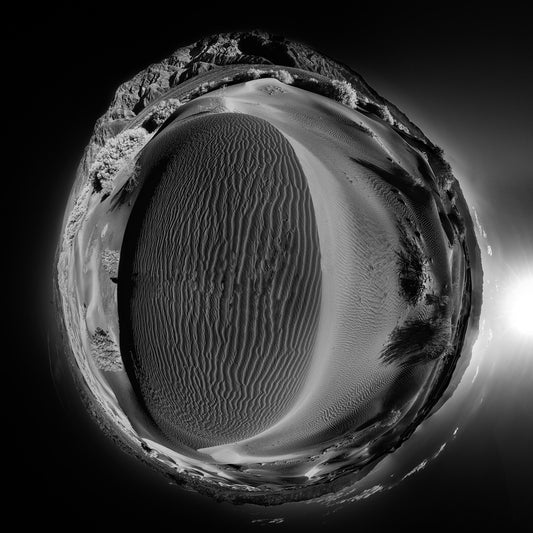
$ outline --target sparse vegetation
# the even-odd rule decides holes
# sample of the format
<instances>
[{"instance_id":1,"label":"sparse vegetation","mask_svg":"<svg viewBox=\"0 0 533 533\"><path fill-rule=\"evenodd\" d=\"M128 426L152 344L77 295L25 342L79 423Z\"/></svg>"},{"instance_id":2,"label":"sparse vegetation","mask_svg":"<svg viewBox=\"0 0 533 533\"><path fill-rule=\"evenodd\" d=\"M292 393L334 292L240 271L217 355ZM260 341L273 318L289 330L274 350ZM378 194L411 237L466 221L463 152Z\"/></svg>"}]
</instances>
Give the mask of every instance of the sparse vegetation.
<instances>
[{"instance_id":1,"label":"sparse vegetation","mask_svg":"<svg viewBox=\"0 0 533 533\"><path fill-rule=\"evenodd\" d=\"M427 279L426 268L427 260L416 241L408 236L404 228L400 228L400 237L401 250L397 252L397 263L399 271L400 287L403 296L410 305L416 305L422 297Z\"/></svg>"},{"instance_id":2,"label":"sparse vegetation","mask_svg":"<svg viewBox=\"0 0 533 533\"><path fill-rule=\"evenodd\" d=\"M453 185L456 183L456 179L454 175L451 167L449 163L443 159L443 152L440 148L440 153L438 157L432 157L429 161L433 171L436 177L439 187L447 191L451 190Z\"/></svg>"},{"instance_id":3,"label":"sparse vegetation","mask_svg":"<svg viewBox=\"0 0 533 533\"><path fill-rule=\"evenodd\" d=\"M282 70L272 69L266 69L250 68L247 72L253 79L257 79L269 77L277 79L283 83L290 85L294 84L295 79L288 71L281 69Z\"/></svg>"},{"instance_id":4,"label":"sparse vegetation","mask_svg":"<svg viewBox=\"0 0 533 533\"><path fill-rule=\"evenodd\" d=\"M183 104L179 99L171 98L155 105L151 111L150 115L143 125L148 131L153 131L166 121L170 115L171 115Z\"/></svg>"},{"instance_id":5,"label":"sparse vegetation","mask_svg":"<svg viewBox=\"0 0 533 533\"><path fill-rule=\"evenodd\" d=\"M97 368L101 370L114 372L123 370L123 363L118 346L108 332L103 329L98 327L95 331L91 338L91 349L93 358Z\"/></svg>"},{"instance_id":6,"label":"sparse vegetation","mask_svg":"<svg viewBox=\"0 0 533 533\"><path fill-rule=\"evenodd\" d=\"M353 109L357 108L358 100L358 96L356 91L350 83L345 81L336 80L332 80L333 92L332 96L336 100L344 105Z\"/></svg>"},{"instance_id":7,"label":"sparse vegetation","mask_svg":"<svg viewBox=\"0 0 533 533\"><path fill-rule=\"evenodd\" d=\"M450 298L446 295L429 293L425 295L425 301L426 305L434 306L438 309L441 314L443 314L448 306Z\"/></svg>"},{"instance_id":8,"label":"sparse vegetation","mask_svg":"<svg viewBox=\"0 0 533 533\"><path fill-rule=\"evenodd\" d=\"M95 160L89 170L89 178L95 191L107 195L112 191L114 178L126 159L132 156L142 145L148 134L144 128L140 127L127 130L108 140L104 146L97 154Z\"/></svg>"},{"instance_id":9,"label":"sparse vegetation","mask_svg":"<svg viewBox=\"0 0 533 533\"><path fill-rule=\"evenodd\" d=\"M288 85L292 85L294 82L294 77L288 71L284 70L280 70L276 72L275 72L273 77L274 77L283 83L287 84Z\"/></svg>"},{"instance_id":10,"label":"sparse vegetation","mask_svg":"<svg viewBox=\"0 0 533 533\"><path fill-rule=\"evenodd\" d=\"M265 77L266 73L266 71L265 70L261 70L257 68L251 68L247 70L247 74L251 76L254 79L258 79L262 77Z\"/></svg>"},{"instance_id":11,"label":"sparse vegetation","mask_svg":"<svg viewBox=\"0 0 533 533\"><path fill-rule=\"evenodd\" d=\"M102 266L107 273L112 277L116 278L118 275L118 271L119 261L120 255L118 251L109 249L104 249L101 254L101 262Z\"/></svg>"},{"instance_id":12,"label":"sparse vegetation","mask_svg":"<svg viewBox=\"0 0 533 533\"><path fill-rule=\"evenodd\" d=\"M253 79L259 79L269 77L274 78L288 85L295 85L301 88L315 92L332 98L346 106L355 109L358 103L358 96L356 91L349 82L342 80L330 80L326 82L321 82L314 78L295 78L289 71L269 68L262 68L252 67L245 72Z\"/></svg>"},{"instance_id":13,"label":"sparse vegetation","mask_svg":"<svg viewBox=\"0 0 533 533\"><path fill-rule=\"evenodd\" d=\"M395 363L405 367L433 360L446 353L450 347L449 341L451 332L449 320L439 316L428 320L417 319L408 321L394 329L390 336L389 341L381 353L382 360L389 364Z\"/></svg>"},{"instance_id":14,"label":"sparse vegetation","mask_svg":"<svg viewBox=\"0 0 533 533\"><path fill-rule=\"evenodd\" d=\"M400 286L404 297L410 305L416 305L422 296L424 288L424 264L420 255L408 253L403 250L397 253L400 276Z\"/></svg>"},{"instance_id":15,"label":"sparse vegetation","mask_svg":"<svg viewBox=\"0 0 533 533\"><path fill-rule=\"evenodd\" d=\"M195 95L195 96L199 96L205 94L218 86L218 81L216 82L204 82L198 85L194 91Z\"/></svg>"},{"instance_id":16,"label":"sparse vegetation","mask_svg":"<svg viewBox=\"0 0 533 533\"><path fill-rule=\"evenodd\" d=\"M402 131L407 132L405 133L410 133L408 128L401 123L396 120L390 111L387 105L383 105L380 109L380 114L383 119L391 125Z\"/></svg>"}]
</instances>

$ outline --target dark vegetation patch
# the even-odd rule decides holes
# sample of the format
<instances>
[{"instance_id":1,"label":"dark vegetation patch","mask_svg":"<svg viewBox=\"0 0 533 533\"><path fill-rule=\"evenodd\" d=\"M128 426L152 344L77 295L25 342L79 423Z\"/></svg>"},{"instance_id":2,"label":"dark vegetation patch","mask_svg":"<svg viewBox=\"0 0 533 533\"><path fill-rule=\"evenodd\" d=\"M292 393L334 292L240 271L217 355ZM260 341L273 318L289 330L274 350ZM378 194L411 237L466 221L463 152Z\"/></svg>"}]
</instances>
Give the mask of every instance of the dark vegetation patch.
<instances>
[{"instance_id":1,"label":"dark vegetation patch","mask_svg":"<svg viewBox=\"0 0 533 533\"><path fill-rule=\"evenodd\" d=\"M91 338L91 349L94 361L98 369L102 370L115 372L123 370L123 365L122 360L118 346L109 333L109 332L99 327L97 327Z\"/></svg>"},{"instance_id":2,"label":"dark vegetation patch","mask_svg":"<svg viewBox=\"0 0 533 533\"><path fill-rule=\"evenodd\" d=\"M396 253L397 257L397 264L399 272L399 277L401 294L410 305L416 305L420 300L424 292L425 284L427 280L426 266L427 260L420 247L413 238L410 238L404 228L399 226L401 249Z\"/></svg>"},{"instance_id":3,"label":"dark vegetation patch","mask_svg":"<svg viewBox=\"0 0 533 533\"><path fill-rule=\"evenodd\" d=\"M396 254L399 268L400 284L402 295L410 305L416 305L422 296L424 289L424 262L418 254L408 253L402 250Z\"/></svg>"},{"instance_id":4,"label":"dark vegetation patch","mask_svg":"<svg viewBox=\"0 0 533 533\"><path fill-rule=\"evenodd\" d=\"M421 320L419 319L408 321L393 330L388 343L384 348L381 354L381 359L388 364L396 363L404 367L418 364L434 360L446 351L449 345L449 331L448 322L440 317L427 320Z\"/></svg>"},{"instance_id":5,"label":"dark vegetation patch","mask_svg":"<svg viewBox=\"0 0 533 533\"><path fill-rule=\"evenodd\" d=\"M440 314L440 316L443 316L449 304L449 296L441 294L435 294L429 293L425 295L425 304L431 306L435 306Z\"/></svg>"}]
</instances>

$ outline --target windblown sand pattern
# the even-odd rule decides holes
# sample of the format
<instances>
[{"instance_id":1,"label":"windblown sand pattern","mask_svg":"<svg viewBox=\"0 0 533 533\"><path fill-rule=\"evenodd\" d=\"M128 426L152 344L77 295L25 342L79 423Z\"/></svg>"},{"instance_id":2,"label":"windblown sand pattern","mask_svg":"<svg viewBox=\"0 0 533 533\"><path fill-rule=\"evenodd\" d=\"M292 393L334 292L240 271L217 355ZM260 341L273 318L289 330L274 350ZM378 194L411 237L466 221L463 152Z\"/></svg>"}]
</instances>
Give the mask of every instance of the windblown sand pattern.
<instances>
[{"instance_id":1,"label":"windblown sand pattern","mask_svg":"<svg viewBox=\"0 0 533 533\"><path fill-rule=\"evenodd\" d=\"M121 286L120 291L130 291L128 303L131 323L131 362L148 411L169 438L192 447L210 446L241 440L268 428L284 414L297 397L310 364L321 299L320 251L312 199L301 167L291 145L277 129L264 120L244 114L227 113L193 118L163 132L154 142L150 191L138 200L133 217L141 217L138 228L128 230L122 253L124 264L131 264L131 276L121 272L121 279L133 279L132 287Z\"/></svg>"},{"instance_id":2,"label":"windblown sand pattern","mask_svg":"<svg viewBox=\"0 0 533 533\"><path fill-rule=\"evenodd\" d=\"M65 218L57 263L58 310L72 364L91 412L114 438L172 478L210 494L240 502L277 503L309 498L340 487L351 471L362 482L378 461L405 441L419 424L445 402L466 368L478 326L482 281L479 251L466 201L440 150L394 106L380 97L355 73L303 45L256 33L214 36L180 50L121 85L107 113L99 120L81 164Z\"/></svg>"}]
</instances>

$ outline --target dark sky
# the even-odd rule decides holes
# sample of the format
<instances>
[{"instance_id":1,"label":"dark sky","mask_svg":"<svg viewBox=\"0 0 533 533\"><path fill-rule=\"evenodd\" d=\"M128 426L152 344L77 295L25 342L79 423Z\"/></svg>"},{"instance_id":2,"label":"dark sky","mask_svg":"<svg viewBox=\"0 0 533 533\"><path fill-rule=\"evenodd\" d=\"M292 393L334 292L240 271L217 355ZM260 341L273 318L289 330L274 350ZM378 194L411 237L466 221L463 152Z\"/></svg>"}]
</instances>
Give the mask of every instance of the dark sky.
<instances>
[{"instance_id":1,"label":"dark sky","mask_svg":"<svg viewBox=\"0 0 533 533\"><path fill-rule=\"evenodd\" d=\"M69 375L58 375L59 391L51 377L57 356L53 341L49 349L46 335L55 327L49 293L53 253L75 169L97 118L104 113L117 86L150 63L161 59L177 48L209 33L258 27L299 39L355 68L377 91L401 108L433 141L443 146L484 218L490 240L500 244L500 254L517 254L532 259L533 195L533 104L532 38L527 11L510 2L491 7L464 2L460 5L408 2L392 8L383 4L373 7L330 3L332 12L324 12L326 4L296 12L287 2L254 4L255 13L242 14L230 2L216 8L197 2L197 7L149 2L135 8L124 3L100 8L92 3L74 7L60 6L29 12L12 23L9 46L4 53L15 59L10 81L15 91L4 105L17 113L16 141L17 173L10 178L24 202L24 214L13 221L12 233L18 234L16 254L22 259L12 277L26 280L13 308L17 361L25 378L24 416L19 431L25 444L20 481L13 490L14 499L27 510L31 508L45 524L69 524L71 514L84 523L97 524L105 515L107 523L125 526L135 524L206 525L246 530L254 513L184 493L111 446L90 421L79 400L68 392ZM533 496L522 471L531 467L520 420L496 431L489 422L494 411L489 402L436 464L408 481L404 486L328 518L290 516L277 530L316 530L325 521L333 531L357 524L378 531L402 525L418 530L498 526L507 528L526 519L526 501ZM20 514L21 522L35 519L34 513ZM519 450L510 456L509 447Z\"/></svg>"}]
</instances>

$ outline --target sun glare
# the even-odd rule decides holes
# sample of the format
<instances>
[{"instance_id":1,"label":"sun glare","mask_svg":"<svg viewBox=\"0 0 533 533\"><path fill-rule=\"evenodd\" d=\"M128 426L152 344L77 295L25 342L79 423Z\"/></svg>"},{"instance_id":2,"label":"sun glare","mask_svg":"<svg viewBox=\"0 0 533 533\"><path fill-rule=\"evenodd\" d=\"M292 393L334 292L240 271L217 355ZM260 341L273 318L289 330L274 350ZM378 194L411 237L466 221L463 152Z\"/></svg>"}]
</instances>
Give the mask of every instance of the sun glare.
<instances>
[{"instance_id":1,"label":"sun glare","mask_svg":"<svg viewBox=\"0 0 533 533\"><path fill-rule=\"evenodd\" d=\"M516 282L511 287L507 294L506 312L510 325L514 330L528 336L533 336L533 276Z\"/></svg>"}]
</instances>

